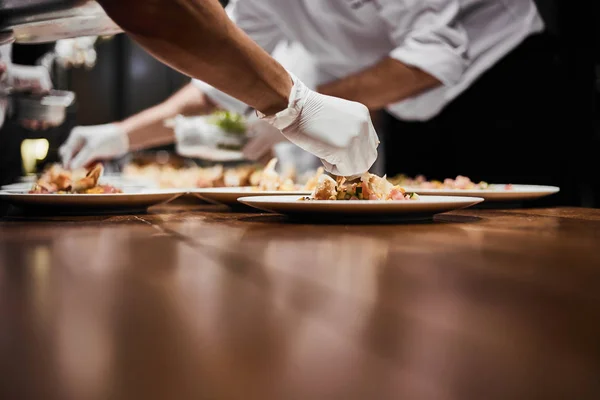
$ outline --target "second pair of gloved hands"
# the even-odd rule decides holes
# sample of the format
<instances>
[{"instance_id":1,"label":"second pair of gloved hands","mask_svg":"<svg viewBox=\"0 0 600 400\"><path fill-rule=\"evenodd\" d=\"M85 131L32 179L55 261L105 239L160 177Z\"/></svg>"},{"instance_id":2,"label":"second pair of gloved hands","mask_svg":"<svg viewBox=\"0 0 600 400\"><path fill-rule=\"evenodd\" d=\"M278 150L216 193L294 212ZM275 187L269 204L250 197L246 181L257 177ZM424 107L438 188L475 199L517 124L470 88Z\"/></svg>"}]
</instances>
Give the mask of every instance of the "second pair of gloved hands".
<instances>
[{"instance_id":1,"label":"second pair of gloved hands","mask_svg":"<svg viewBox=\"0 0 600 400\"><path fill-rule=\"evenodd\" d=\"M51 79L48 70L42 66L28 66L9 63L0 60L0 97L7 96L12 93L21 92L40 94L48 93L53 87ZM18 123L27 128L33 130L50 128L51 126L47 123L42 121L28 120L22 120Z\"/></svg>"},{"instance_id":2,"label":"second pair of gloved hands","mask_svg":"<svg viewBox=\"0 0 600 400\"><path fill-rule=\"evenodd\" d=\"M249 126L251 141L245 145L243 152L247 159L259 159L265 150L278 142L286 139L320 158L327 171L336 175L347 176L359 174L368 170L376 160L379 141L371 120L368 109L362 104L320 94L308 88L297 78L293 77L293 85L287 108L273 116L261 116ZM65 165L72 168L78 168L96 160L120 157L128 152L129 146L127 135L117 123L97 126L75 128L66 142L59 151ZM180 144L193 138L196 142L212 145L218 141L217 136L224 133L204 119L200 118L191 123L183 118L179 120L180 128L175 123L175 133Z\"/></svg>"}]
</instances>

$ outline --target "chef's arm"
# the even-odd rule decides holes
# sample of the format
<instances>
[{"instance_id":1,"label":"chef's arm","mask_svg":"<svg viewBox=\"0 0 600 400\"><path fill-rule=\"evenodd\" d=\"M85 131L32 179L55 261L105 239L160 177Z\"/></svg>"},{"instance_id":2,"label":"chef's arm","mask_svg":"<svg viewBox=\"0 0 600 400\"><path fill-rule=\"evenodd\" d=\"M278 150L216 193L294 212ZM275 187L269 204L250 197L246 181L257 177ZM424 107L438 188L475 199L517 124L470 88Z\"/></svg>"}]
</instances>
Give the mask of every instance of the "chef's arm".
<instances>
[{"instance_id":1,"label":"chef's arm","mask_svg":"<svg viewBox=\"0 0 600 400\"><path fill-rule=\"evenodd\" d=\"M173 143L175 139L172 128L165 127L165 120L172 118L178 115L201 115L208 114L216 109L215 104L198 88L194 84L190 82L162 103L147 109L124 120L115 124L129 137L129 146L131 151Z\"/></svg>"},{"instance_id":2,"label":"chef's arm","mask_svg":"<svg viewBox=\"0 0 600 400\"><path fill-rule=\"evenodd\" d=\"M292 85L290 77L285 69L231 21L217 0L98 0L111 18L150 53L167 64L185 74L201 80L238 99L266 114L273 114L286 108Z\"/></svg>"},{"instance_id":3,"label":"chef's arm","mask_svg":"<svg viewBox=\"0 0 600 400\"><path fill-rule=\"evenodd\" d=\"M318 92L332 96L344 98L362 103L372 110L379 110L391 104L412 96L441 84L437 78L417 68L412 67L390 57L386 58L375 65L360 72L332 82L321 85L317 88Z\"/></svg>"},{"instance_id":4,"label":"chef's arm","mask_svg":"<svg viewBox=\"0 0 600 400\"><path fill-rule=\"evenodd\" d=\"M378 10L388 29L390 40L398 46L390 52L388 56L370 68L349 77L322 86L319 90L326 94L343 97L365 103L370 109L378 109L413 96L439 85L451 86L458 83L468 65L468 38L464 29L456 20L460 8L458 0L438 0L413 2L407 7L406 2L395 0L379 0L377 4Z\"/></svg>"}]
</instances>

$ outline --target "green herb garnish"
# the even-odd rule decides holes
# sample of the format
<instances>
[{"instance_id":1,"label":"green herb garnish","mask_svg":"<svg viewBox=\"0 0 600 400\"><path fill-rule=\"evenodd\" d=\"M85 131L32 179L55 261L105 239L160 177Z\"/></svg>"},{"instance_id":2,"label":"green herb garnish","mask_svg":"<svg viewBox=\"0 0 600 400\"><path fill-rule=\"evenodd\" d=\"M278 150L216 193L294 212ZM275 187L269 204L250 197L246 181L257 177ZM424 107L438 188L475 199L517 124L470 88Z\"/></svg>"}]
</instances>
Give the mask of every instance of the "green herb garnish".
<instances>
[{"instance_id":1,"label":"green herb garnish","mask_svg":"<svg viewBox=\"0 0 600 400\"><path fill-rule=\"evenodd\" d=\"M240 114L224 110L220 110L213 113L210 117L210 122L219 127L226 132L234 134L242 135L246 134L247 129L244 117Z\"/></svg>"}]
</instances>

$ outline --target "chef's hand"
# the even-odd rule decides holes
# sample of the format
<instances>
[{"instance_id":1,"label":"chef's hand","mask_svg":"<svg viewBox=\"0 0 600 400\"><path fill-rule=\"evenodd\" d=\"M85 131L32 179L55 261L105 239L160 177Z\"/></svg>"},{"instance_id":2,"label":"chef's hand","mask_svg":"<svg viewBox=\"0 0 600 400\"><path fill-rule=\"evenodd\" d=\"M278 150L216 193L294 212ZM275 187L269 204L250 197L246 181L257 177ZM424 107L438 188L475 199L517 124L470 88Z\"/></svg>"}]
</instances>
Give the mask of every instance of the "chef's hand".
<instances>
[{"instance_id":1,"label":"chef's hand","mask_svg":"<svg viewBox=\"0 0 600 400\"><path fill-rule=\"evenodd\" d=\"M81 126L73 128L67 140L59 149L59 155L64 166L68 168L75 169L84 167L93 161L117 158L127 154L129 147L129 140L127 134L120 128L118 124L113 123L109 124L90 126Z\"/></svg>"},{"instance_id":2,"label":"chef's hand","mask_svg":"<svg viewBox=\"0 0 600 400\"><path fill-rule=\"evenodd\" d=\"M351 176L361 174L369 170L377 158L377 149L379 141L370 117L367 107L359 103L320 94L308 89L297 77L292 77L294 84L290 95L288 108L272 116L259 115L280 130L291 142L320 158L326 170L334 175L345 176Z\"/></svg>"},{"instance_id":3,"label":"chef's hand","mask_svg":"<svg viewBox=\"0 0 600 400\"><path fill-rule=\"evenodd\" d=\"M63 68L78 67L84 66L90 68L94 66L96 62L97 56L94 46L97 40L97 36L85 36L81 37L58 40L55 45L56 60Z\"/></svg>"}]
</instances>

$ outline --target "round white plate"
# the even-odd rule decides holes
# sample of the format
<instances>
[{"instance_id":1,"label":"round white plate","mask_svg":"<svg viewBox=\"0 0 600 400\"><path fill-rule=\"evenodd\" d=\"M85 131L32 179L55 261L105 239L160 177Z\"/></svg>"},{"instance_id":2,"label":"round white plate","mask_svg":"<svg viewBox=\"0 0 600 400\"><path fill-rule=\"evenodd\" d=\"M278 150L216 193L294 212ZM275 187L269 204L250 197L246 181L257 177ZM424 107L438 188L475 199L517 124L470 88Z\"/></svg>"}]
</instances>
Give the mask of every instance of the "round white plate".
<instances>
[{"instance_id":1,"label":"round white plate","mask_svg":"<svg viewBox=\"0 0 600 400\"><path fill-rule=\"evenodd\" d=\"M436 214L458 209L466 208L484 201L484 198L472 197L438 196L421 196L419 200L384 201L356 200L308 200L304 201L299 200L302 196L265 196L243 197L238 200L245 204L262 210L286 215L293 218L301 218L305 220L325 220L350 222L371 221L377 221L381 222L390 221L417 220L430 219Z\"/></svg>"},{"instance_id":2,"label":"round white plate","mask_svg":"<svg viewBox=\"0 0 600 400\"><path fill-rule=\"evenodd\" d=\"M515 201L532 200L553 194L559 192L559 187L551 186L525 185L513 184L512 189L508 190L504 189L505 184L491 184L489 189L472 190L460 189L428 189L406 186L401 186L408 192L415 192L421 195L452 196L461 196L480 197L487 201Z\"/></svg>"},{"instance_id":3,"label":"round white plate","mask_svg":"<svg viewBox=\"0 0 600 400\"><path fill-rule=\"evenodd\" d=\"M157 185L153 184L152 182L135 179L127 179L112 177L101 177L99 180L99 184L104 185L110 185L118 188L126 192L138 192L147 189L158 189ZM28 192L34 185L35 181L31 182L19 182L0 186L1 191L20 192ZM186 190L179 189L180 193L181 192Z\"/></svg>"},{"instance_id":4,"label":"round white plate","mask_svg":"<svg viewBox=\"0 0 600 400\"><path fill-rule=\"evenodd\" d=\"M20 193L0 191L0 200L8 202L20 208L33 209L40 211L48 209L55 210L59 209L64 212L75 211L79 212L83 210L88 211L121 210L125 211L132 210L139 211L160 203L169 201L182 195L182 192L169 190L143 190L139 192L129 193L101 194L38 194Z\"/></svg>"},{"instance_id":5,"label":"round white plate","mask_svg":"<svg viewBox=\"0 0 600 400\"><path fill-rule=\"evenodd\" d=\"M237 199L241 197L262 196L280 196L284 195L299 196L307 196L311 194L311 191L260 191L253 187L220 187L218 188L200 188L188 191L191 193L196 194L207 201L213 203L218 203L233 206L240 205Z\"/></svg>"}]
</instances>

